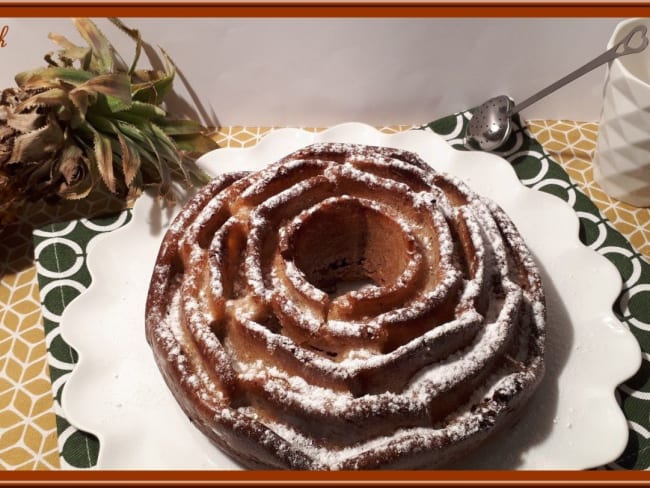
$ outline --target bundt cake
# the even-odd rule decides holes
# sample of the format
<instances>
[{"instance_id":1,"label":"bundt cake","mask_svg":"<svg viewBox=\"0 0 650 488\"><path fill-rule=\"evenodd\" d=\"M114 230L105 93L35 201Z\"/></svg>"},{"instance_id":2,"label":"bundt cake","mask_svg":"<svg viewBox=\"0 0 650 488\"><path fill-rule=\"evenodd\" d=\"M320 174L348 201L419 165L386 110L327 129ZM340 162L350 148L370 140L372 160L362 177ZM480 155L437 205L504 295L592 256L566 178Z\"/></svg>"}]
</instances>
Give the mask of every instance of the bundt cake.
<instances>
[{"instance_id":1,"label":"bundt cake","mask_svg":"<svg viewBox=\"0 0 650 488\"><path fill-rule=\"evenodd\" d=\"M184 206L164 237L152 276L146 306L146 335L164 379L187 416L213 443L248 468L327 470L436 468L445 465L476 446L516 418L542 378L544 366L545 299L537 266L514 224L497 204L474 193L458 179L436 172L413 152L389 148L324 142L304 148L257 172L225 174L216 178Z\"/></svg>"}]
</instances>

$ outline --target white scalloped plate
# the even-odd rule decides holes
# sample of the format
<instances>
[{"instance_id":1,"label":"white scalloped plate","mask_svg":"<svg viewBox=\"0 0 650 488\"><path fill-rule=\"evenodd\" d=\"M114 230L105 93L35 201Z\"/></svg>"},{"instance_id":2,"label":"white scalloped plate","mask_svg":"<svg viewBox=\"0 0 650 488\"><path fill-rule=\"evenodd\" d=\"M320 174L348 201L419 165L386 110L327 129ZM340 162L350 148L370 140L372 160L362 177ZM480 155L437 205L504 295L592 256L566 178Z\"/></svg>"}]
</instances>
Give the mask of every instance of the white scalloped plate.
<instances>
[{"instance_id":1,"label":"white scalloped plate","mask_svg":"<svg viewBox=\"0 0 650 488\"><path fill-rule=\"evenodd\" d=\"M213 174L235 170L257 170L300 147L315 142L350 142L396 147L414 151L438 170L458 175L478 192L497 201L512 217L540 264L548 302L547 374L520 423L464 460L457 468L506 469L586 469L613 461L622 453L628 438L627 423L615 399L615 387L635 373L641 362L640 348L631 334L615 317L610 308L620 291L621 279L615 268L603 257L581 244L578 238L578 220L573 210L558 198L523 187L506 160L486 153L454 151L442 138L428 131L410 131L387 136L363 124L344 124L317 134L289 128L273 132L251 149L219 149L204 156L199 163ZM131 223L94 241L87 262L93 277L92 285L65 310L61 326L62 337L80 353L80 361L64 389L63 410L71 424L97 435L100 441L99 469L238 469L237 465L210 444L186 419L162 380L144 336L144 306L150 275L162 236L172 216L160 211L151 197L145 196L136 203Z\"/></svg>"}]
</instances>

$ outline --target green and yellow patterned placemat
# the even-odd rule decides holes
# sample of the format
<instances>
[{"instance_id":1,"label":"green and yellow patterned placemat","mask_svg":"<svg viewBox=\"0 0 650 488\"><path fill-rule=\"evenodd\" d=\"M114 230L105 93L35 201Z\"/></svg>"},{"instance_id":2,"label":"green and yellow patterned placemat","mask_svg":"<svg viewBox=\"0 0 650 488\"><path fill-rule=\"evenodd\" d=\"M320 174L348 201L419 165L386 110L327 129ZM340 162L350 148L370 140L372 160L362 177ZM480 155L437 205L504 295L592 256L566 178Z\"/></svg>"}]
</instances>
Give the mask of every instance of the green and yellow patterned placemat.
<instances>
[{"instance_id":1,"label":"green and yellow patterned placemat","mask_svg":"<svg viewBox=\"0 0 650 488\"><path fill-rule=\"evenodd\" d=\"M643 351L643 364L638 374L619 388L620 401L630 427L629 442L621 458L603 468L610 469L650 469L650 335L650 265L612 224L540 144L525 130L518 128L513 133L506 146L498 154L510 161L522 183L531 188L550 193L568 202L575 210L580 220L580 238L585 244L603 255L615 265L623 277L624 288L614 307L618 317L634 334L639 341ZM48 356L56 402L57 426L63 467L90 467L96 463L99 446L97 440L91 435L78 431L66 421L59 402L66 378L74 367L77 355L56 333L63 309L90 284L91 279L86 264L88 248L95 236L119 227L129 221L130 214L128 210L112 217L100 219L83 219L48 225L34 232L34 242L46 334L48 338ZM437 132L457 149L464 149L463 136L468 119L467 113L458 113L433 122L419 129ZM255 143L262 134L252 134L250 144Z\"/></svg>"}]
</instances>

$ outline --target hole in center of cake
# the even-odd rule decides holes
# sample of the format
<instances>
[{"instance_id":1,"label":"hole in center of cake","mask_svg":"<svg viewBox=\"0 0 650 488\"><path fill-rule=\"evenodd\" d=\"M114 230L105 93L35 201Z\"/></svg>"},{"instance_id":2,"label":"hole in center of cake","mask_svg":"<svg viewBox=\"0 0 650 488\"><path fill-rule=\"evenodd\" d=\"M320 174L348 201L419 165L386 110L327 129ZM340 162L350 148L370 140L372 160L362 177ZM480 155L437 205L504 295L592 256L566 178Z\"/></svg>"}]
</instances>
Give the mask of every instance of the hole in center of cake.
<instances>
[{"instance_id":1,"label":"hole in center of cake","mask_svg":"<svg viewBox=\"0 0 650 488\"><path fill-rule=\"evenodd\" d=\"M332 299L354 290L360 290L371 287L389 285L396 281L408 264L409 257L406 247L406 240L402 229L393 219L376 209L363 204L358 200L350 198L322 203L317 210L308 215L291 237L291 246L294 252L293 257L295 264L304 274L308 282L319 289L329 294Z\"/></svg>"}]
</instances>

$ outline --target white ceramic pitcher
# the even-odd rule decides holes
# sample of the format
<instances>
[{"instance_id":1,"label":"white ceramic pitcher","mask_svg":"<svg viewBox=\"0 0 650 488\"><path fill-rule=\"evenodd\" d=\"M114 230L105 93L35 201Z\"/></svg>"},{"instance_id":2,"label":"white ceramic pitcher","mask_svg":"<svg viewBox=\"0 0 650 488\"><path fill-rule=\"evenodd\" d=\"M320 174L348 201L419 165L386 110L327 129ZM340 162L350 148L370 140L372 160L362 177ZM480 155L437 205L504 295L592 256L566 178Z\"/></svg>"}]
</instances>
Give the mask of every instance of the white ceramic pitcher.
<instances>
[{"instance_id":1,"label":"white ceramic pitcher","mask_svg":"<svg viewBox=\"0 0 650 488\"><path fill-rule=\"evenodd\" d=\"M603 92L603 102L594 165L594 177L608 195L637 207L650 207L650 48L642 52L615 59L609 64ZM633 28L639 24L645 24L650 30L650 19L628 19L618 24L608 44L608 49L618 42Z\"/></svg>"}]
</instances>

